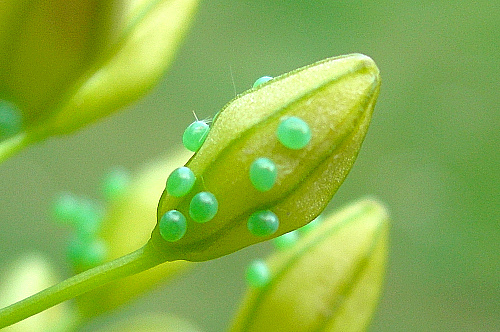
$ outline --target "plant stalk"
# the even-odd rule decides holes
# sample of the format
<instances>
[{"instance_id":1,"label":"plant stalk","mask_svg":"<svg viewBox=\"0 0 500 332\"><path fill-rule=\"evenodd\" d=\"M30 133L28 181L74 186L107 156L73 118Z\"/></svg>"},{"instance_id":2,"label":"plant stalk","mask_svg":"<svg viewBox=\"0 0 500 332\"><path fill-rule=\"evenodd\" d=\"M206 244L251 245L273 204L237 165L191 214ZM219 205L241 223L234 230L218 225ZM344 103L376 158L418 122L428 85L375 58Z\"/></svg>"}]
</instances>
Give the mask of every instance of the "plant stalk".
<instances>
[{"instance_id":1,"label":"plant stalk","mask_svg":"<svg viewBox=\"0 0 500 332\"><path fill-rule=\"evenodd\" d=\"M0 309L0 329L18 322L58 304L101 286L105 285L106 283L144 271L160 264L164 261L149 251L147 245L129 254L104 264L80 273L42 291L2 309Z\"/></svg>"}]
</instances>

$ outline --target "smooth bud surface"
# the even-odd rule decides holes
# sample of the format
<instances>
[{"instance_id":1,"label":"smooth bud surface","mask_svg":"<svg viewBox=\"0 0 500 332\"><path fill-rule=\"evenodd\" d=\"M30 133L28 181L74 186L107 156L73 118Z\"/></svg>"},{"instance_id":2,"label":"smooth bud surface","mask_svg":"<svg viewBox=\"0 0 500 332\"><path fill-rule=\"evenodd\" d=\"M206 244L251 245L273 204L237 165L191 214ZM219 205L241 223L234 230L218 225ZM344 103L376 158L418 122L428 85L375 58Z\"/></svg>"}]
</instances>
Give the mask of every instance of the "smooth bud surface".
<instances>
[{"instance_id":1,"label":"smooth bud surface","mask_svg":"<svg viewBox=\"0 0 500 332\"><path fill-rule=\"evenodd\" d=\"M214 195L218 203L218 210L212 220L200 225L187 217L187 231L184 237L176 242L168 243L162 239L156 226L149 243L168 260L182 259L196 261L204 261L225 255L255 243L275 237L301 227L316 217L326 206L351 169L367 130L380 86L379 70L371 58L358 54L353 54L324 60L281 76L244 93L225 106L215 120L205 142L197 153L186 164L193 172L197 179L189 194L180 198L174 197L164 191L158 206L157 217L158 221L167 211L175 209L187 216L191 199L199 192L206 191ZM277 172L275 183L269 191L261 192L254 187L249 176L250 165L260 157L268 158L274 162ZM310 131L310 140L300 139L300 149L286 147L277 137L277 130L281 123L292 117L301 119ZM269 210L277 216L280 228L266 236L257 236L251 233L247 227L248 218L255 212Z\"/></svg>"},{"instance_id":2,"label":"smooth bud surface","mask_svg":"<svg viewBox=\"0 0 500 332\"><path fill-rule=\"evenodd\" d=\"M232 327L230 332L257 331L283 331L306 332L311 331L352 332L365 330L375 309L381 289L387 256L388 218L385 208L378 202L366 199L347 206L336 213L325 217L323 223L302 238L289 248L277 252L263 262L269 271L269 279L264 285L250 288Z\"/></svg>"}]
</instances>

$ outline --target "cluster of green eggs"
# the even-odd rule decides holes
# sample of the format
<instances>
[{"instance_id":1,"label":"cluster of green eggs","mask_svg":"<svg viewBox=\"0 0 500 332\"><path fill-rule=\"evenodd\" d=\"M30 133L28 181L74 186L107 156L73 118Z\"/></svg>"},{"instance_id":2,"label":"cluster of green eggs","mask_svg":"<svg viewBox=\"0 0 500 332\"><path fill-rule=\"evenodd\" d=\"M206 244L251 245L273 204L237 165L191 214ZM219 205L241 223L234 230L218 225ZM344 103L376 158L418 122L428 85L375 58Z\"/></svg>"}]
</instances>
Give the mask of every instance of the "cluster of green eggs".
<instances>
[{"instance_id":1,"label":"cluster of green eggs","mask_svg":"<svg viewBox=\"0 0 500 332\"><path fill-rule=\"evenodd\" d=\"M98 201L79 196L69 192L65 192L58 195L55 200L52 209L53 216L56 221L62 224L69 225L72 230L72 234L67 246L67 256L74 270L80 272L104 263L108 252L107 243L100 237L100 232L103 226L104 217L106 212L105 205ZM120 199L128 189L130 179L130 175L125 169L118 167L109 171L102 180L102 194L107 204Z\"/></svg>"},{"instance_id":2,"label":"cluster of green eggs","mask_svg":"<svg viewBox=\"0 0 500 332\"><path fill-rule=\"evenodd\" d=\"M276 136L279 142L288 149L297 150L304 148L309 142L311 138L311 132L307 123L298 117L290 116L281 121L276 131ZM278 177L278 168L272 159L267 157L259 157L252 162L248 171L249 179L255 189L261 192L267 192L273 188ZM208 191L203 191L195 194L189 205L189 215L194 222L205 223L214 218L217 213L219 205L216 197ZM169 210L161 218L159 224L160 233L163 239L170 242L178 241L184 236L187 230L187 219L179 210ZM268 236L274 234L280 225L277 215L270 210L259 210L250 215L247 222L247 227L250 233L256 236ZM174 197L182 197L190 193L196 181L196 177L192 170L184 166L173 171L167 179L166 188L168 194ZM182 138L183 144L189 151L196 152L200 149L209 133L210 127L206 121L195 120L185 131ZM272 79L272 77L264 76L256 81L253 86L254 88Z\"/></svg>"}]
</instances>

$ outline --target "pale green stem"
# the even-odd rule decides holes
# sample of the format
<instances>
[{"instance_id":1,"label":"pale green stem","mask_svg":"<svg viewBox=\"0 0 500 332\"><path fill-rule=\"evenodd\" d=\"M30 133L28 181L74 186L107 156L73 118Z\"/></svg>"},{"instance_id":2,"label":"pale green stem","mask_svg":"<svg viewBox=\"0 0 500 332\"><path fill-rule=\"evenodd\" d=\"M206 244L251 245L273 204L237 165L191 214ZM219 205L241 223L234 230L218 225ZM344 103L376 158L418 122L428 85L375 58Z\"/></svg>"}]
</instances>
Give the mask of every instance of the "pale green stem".
<instances>
[{"instance_id":1,"label":"pale green stem","mask_svg":"<svg viewBox=\"0 0 500 332\"><path fill-rule=\"evenodd\" d=\"M163 262L145 246L127 255L74 276L27 298L2 309L0 309L0 329L20 321L47 309L62 302L70 299L117 279L138 273L151 268Z\"/></svg>"}]
</instances>

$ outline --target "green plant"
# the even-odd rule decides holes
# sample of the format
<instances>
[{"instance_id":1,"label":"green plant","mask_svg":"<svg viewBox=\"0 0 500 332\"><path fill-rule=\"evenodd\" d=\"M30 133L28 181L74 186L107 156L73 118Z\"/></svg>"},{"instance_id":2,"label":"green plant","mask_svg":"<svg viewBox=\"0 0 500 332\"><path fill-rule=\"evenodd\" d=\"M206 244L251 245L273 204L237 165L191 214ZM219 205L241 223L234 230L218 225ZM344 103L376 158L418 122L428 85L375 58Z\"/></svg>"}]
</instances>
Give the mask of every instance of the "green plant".
<instances>
[{"instance_id":1,"label":"green plant","mask_svg":"<svg viewBox=\"0 0 500 332\"><path fill-rule=\"evenodd\" d=\"M380 85L378 69L371 59L363 55L354 54L324 60L272 79L259 79L252 89L239 95L216 115L210 129L204 122L196 121L202 130L191 126L184 136L186 148L196 152L180 171L183 161L169 165L171 173L157 207L157 221L141 216L141 202L151 203L152 186L164 186L167 176L155 167L131 185L127 196L119 193L126 182L122 173L116 173L107 183L106 189L113 206L102 227L93 222L100 219L98 209L71 197L62 197L56 210L58 217L74 222L77 237L72 248L72 257L77 275L0 311L0 328L12 324L69 299L78 297L78 305L59 328L70 329L133 298L153 284L187 267L189 263L162 263L177 261L208 261L274 237L282 251L249 269L248 276L251 290L233 326L233 331L294 330L356 331L365 328L373 311L380 289L386 250L387 216L384 208L374 200L362 200L332 216L325 216L323 224L315 227L316 220L351 169L368 128ZM69 133L139 97L157 80L167 65L197 1L178 0L162 1L129 1L129 6L121 7L113 2L84 1L90 13L109 13L84 17L81 30L88 43L81 50L66 44L42 62L61 66L61 72L32 71L40 63L31 53L24 66L3 62L3 72L18 73L5 79L0 94L5 101L1 110L6 114L0 155L3 160L23 147L52 135ZM45 11L31 11L21 4L6 1L7 20L21 12L31 20L45 22ZM27 20L20 33L4 37L3 44L12 46L35 33ZM131 211L136 220L143 222L144 232L135 230L123 235L124 222ZM280 308L284 317L290 312L301 312L290 320L272 321L273 308ZM71 2L44 5L63 11L71 10ZM312 280L311 288L299 286ZM35 75L37 79L26 81L29 75ZM13 52L12 57L25 55Z\"/></svg>"}]
</instances>

